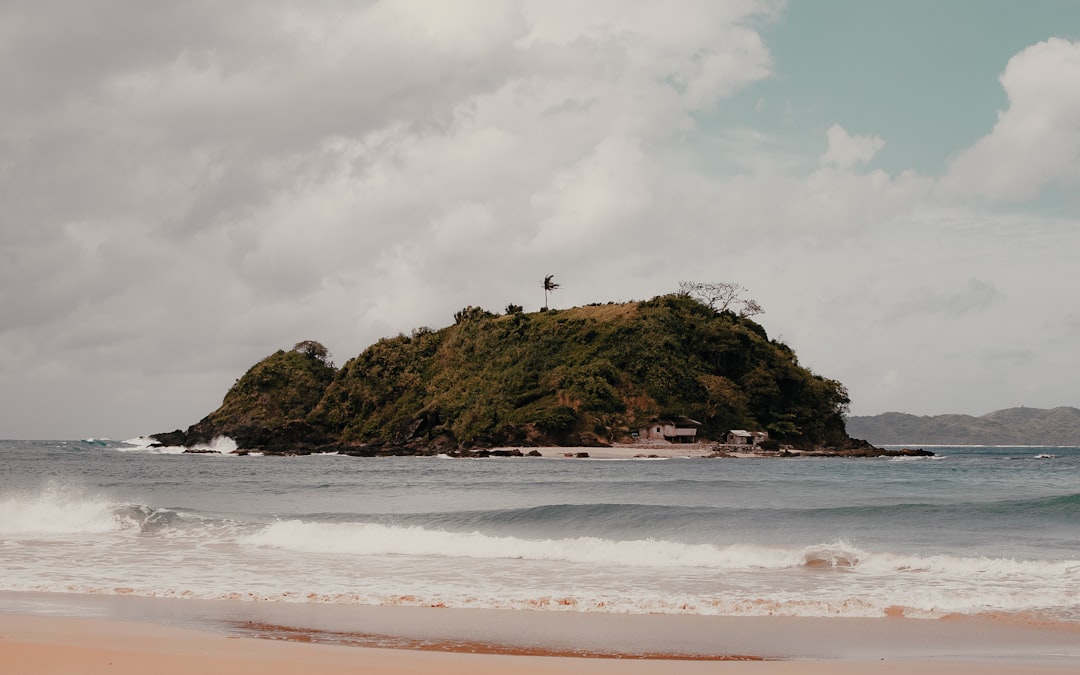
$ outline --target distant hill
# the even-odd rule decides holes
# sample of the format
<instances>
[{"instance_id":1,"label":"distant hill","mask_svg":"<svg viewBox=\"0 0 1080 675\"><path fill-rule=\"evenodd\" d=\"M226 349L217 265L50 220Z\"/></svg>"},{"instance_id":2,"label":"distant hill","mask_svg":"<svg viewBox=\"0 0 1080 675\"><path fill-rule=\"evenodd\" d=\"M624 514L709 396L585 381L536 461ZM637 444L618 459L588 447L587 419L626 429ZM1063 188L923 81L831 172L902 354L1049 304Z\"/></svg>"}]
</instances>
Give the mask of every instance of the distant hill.
<instances>
[{"instance_id":1,"label":"distant hill","mask_svg":"<svg viewBox=\"0 0 1080 675\"><path fill-rule=\"evenodd\" d=\"M792 349L770 338L759 324L729 311L717 311L685 295L666 295L642 302L598 305L529 313L512 304L502 316L472 306L455 313L455 324L438 330L426 328L379 341L337 369L320 343L309 341L271 355L254 365L227 393L220 408L186 430L154 435L163 444L193 446L223 434L236 440L240 448L289 453L334 449L352 454L426 454L460 448L518 445L596 445L631 439L634 432L657 418L690 418L699 422L698 439L718 439L731 428L768 430L773 440L803 448L848 447L842 414L849 400L843 385L801 368Z\"/></svg>"},{"instance_id":2,"label":"distant hill","mask_svg":"<svg viewBox=\"0 0 1080 675\"><path fill-rule=\"evenodd\" d=\"M1021 407L1000 410L976 417L968 415L950 414L931 416L918 416L895 412L889 412L873 416L852 416L847 418L847 431L851 436L864 439L876 445L922 444L929 445L1028 445L1080 446L1080 409L1069 407L1046 409Z\"/></svg>"}]
</instances>

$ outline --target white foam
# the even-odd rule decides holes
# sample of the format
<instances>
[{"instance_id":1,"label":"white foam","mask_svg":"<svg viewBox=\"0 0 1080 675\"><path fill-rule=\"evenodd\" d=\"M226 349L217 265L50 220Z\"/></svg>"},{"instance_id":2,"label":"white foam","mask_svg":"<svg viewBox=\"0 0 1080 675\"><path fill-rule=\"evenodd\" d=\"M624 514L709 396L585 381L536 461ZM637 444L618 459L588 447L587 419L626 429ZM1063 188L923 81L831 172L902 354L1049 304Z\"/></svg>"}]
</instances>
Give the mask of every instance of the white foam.
<instances>
[{"instance_id":1,"label":"white foam","mask_svg":"<svg viewBox=\"0 0 1080 675\"><path fill-rule=\"evenodd\" d=\"M133 452L149 454L181 454L187 452L188 448L181 446L162 446L154 439L150 437L137 437L123 442L125 446L116 446L117 450L125 452ZM216 436L208 443L194 445L191 449L203 454L236 455L239 446L234 439L226 436ZM250 452L248 456L262 456L263 453Z\"/></svg>"},{"instance_id":2,"label":"white foam","mask_svg":"<svg viewBox=\"0 0 1080 675\"><path fill-rule=\"evenodd\" d=\"M193 446L193 449L226 455L227 454L234 454L238 449L238 445L235 440L226 436L217 436L212 439L209 444L200 444Z\"/></svg>"},{"instance_id":3,"label":"white foam","mask_svg":"<svg viewBox=\"0 0 1080 675\"><path fill-rule=\"evenodd\" d=\"M151 507L118 506L94 498L67 499L54 492L44 500L52 510L37 514L36 521L67 519L66 531L92 534L85 536L0 536L22 545L3 549L9 568L0 578L0 589L108 593L160 596L389 605L395 604L485 608L752 616L882 616L896 606L912 617L935 618L950 613L976 614L987 611L1031 611L1073 616L1080 605L1080 561L1030 561L981 557L904 555L863 549L843 541L780 548L751 544L721 546L654 540L620 541L600 538L530 539L377 524L284 520L268 525L184 516L182 524L150 517ZM34 507L30 500L8 501L0 514L21 510L23 530ZM128 527L133 537L98 531ZM122 523L111 514L139 509Z\"/></svg>"},{"instance_id":4,"label":"white foam","mask_svg":"<svg viewBox=\"0 0 1080 675\"><path fill-rule=\"evenodd\" d=\"M1043 578L1074 579L1080 584L1080 560L1059 560L1047 561L1006 558L968 557L949 555L917 556L886 553L875 553L860 560L858 564L861 570L872 573L919 573L930 577L953 578L984 578L988 579Z\"/></svg>"},{"instance_id":5,"label":"white foam","mask_svg":"<svg viewBox=\"0 0 1080 675\"><path fill-rule=\"evenodd\" d=\"M9 498L0 503L0 533L9 536L44 535L90 533L103 533L123 529L124 525L115 513L113 504L103 498L82 496L67 489L49 488L37 495L17 498Z\"/></svg>"},{"instance_id":6,"label":"white foam","mask_svg":"<svg viewBox=\"0 0 1080 675\"><path fill-rule=\"evenodd\" d=\"M155 439L148 437L139 437L123 441L124 445L118 446L115 449L122 452L126 452L150 454L182 454L186 449L181 446L165 446L159 445Z\"/></svg>"},{"instance_id":7,"label":"white foam","mask_svg":"<svg viewBox=\"0 0 1080 675\"><path fill-rule=\"evenodd\" d=\"M657 540L617 541L592 537L537 540L486 535L477 532L463 533L427 529L417 526L401 527L364 523L333 524L287 520L272 524L245 539L245 544L315 553L344 553L358 555L409 555L493 559L522 559L640 567L657 566L703 567L721 569L780 568L801 566L806 561L801 550L742 545L721 547L708 544L689 544Z\"/></svg>"},{"instance_id":8,"label":"white foam","mask_svg":"<svg viewBox=\"0 0 1080 675\"><path fill-rule=\"evenodd\" d=\"M775 570L803 568L839 570L865 578L909 578L919 584L981 581L1006 584L1019 579L1069 580L1080 587L1080 560L1041 561L947 555L922 556L866 551L842 541L802 547L774 547L746 544L727 545L690 544L652 539L621 541L592 537L557 539L528 539L426 529L418 526L404 527L362 523L315 523L285 519L242 539L240 544L308 553L376 556L401 555L495 560L508 559L562 562L594 566L659 567L666 570L699 568L734 571Z\"/></svg>"}]
</instances>

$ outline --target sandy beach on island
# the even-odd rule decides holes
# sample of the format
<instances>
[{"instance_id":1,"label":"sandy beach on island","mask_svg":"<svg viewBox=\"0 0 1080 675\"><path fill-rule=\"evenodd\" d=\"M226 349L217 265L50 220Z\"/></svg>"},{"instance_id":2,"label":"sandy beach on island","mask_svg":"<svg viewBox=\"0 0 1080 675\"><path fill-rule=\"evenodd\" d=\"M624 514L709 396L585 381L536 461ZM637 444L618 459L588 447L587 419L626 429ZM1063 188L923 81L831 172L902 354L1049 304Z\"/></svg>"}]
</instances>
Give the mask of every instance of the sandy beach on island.
<instances>
[{"instance_id":1,"label":"sandy beach on island","mask_svg":"<svg viewBox=\"0 0 1080 675\"><path fill-rule=\"evenodd\" d=\"M636 459L640 460L655 459L694 458L708 457L716 452L715 444L698 443L670 444L649 444L615 445L600 447L518 447L524 454L535 449L543 458L570 459L585 458L578 455L586 454L588 459L620 459L625 460ZM761 454L727 452L731 457L759 457ZM499 449L512 450L516 448L501 448Z\"/></svg>"},{"instance_id":2,"label":"sandy beach on island","mask_svg":"<svg viewBox=\"0 0 1080 675\"><path fill-rule=\"evenodd\" d=\"M708 661L585 658L559 656L486 654L355 647L248 638L140 622L0 614L0 660L5 672L42 675L48 674L125 675L199 673L205 675L233 675L258 672L264 675L439 672L448 674L463 673L632 673L651 674L734 673L787 675L796 673L841 675L867 672L886 673L978 673L991 675L1076 672L1076 661L949 658L873 659L842 660Z\"/></svg>"}]
</instances>

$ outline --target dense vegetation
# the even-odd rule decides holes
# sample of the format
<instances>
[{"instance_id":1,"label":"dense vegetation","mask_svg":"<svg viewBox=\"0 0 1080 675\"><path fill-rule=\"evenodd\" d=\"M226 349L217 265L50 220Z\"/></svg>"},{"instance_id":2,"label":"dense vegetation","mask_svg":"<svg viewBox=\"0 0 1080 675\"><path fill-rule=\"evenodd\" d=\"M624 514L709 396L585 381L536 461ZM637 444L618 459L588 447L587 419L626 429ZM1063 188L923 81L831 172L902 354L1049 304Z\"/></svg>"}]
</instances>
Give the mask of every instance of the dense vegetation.
<instances>
[{"instance_id":1,"label":"dense vegetation","mask_svg":"<svg viewBox=\"0 0 1080 675\"><path fill-rule=\"evenodd\" d=\"M527 313L512 304L502 316L469 306L456 314L454 325L438 330L423 328L378 342L337 370L308 342L290 352L278 351L249 370L228 393L221 408L184 433L164 441L201 442L218 433L234 437L242 447L303 450L330 444L357 450L421 452L471 446L554 444L591 445L623 440L658 416L687 416L702 422L699 438L718 438L729 429L767 430L774 439L800 447L840 446L848 441L843 418L848 399L843 386L800 367L792 349L769 338L760 324L732 312L715 310L683 293L637 303L611 304Z\"/></svg>"},{"instance_id":2,"label":"dense vegetation","mask_svg":"<svg viewBox=\"0 0 1080 675\"><path fill-rule=\"evenodd\" d=\"M169 445L193 445L210 442L216 436L225 435L235 439L240 448L257 449L285 452L308 449L331 441L322 430L305 422L337 374L337 369L328 361L325 347L314 341L305 341L297 344L290 352L279 350L251 367L228 391L220 408L187 430L155 435L159 442Z\"/></svg>"}]
</instances>

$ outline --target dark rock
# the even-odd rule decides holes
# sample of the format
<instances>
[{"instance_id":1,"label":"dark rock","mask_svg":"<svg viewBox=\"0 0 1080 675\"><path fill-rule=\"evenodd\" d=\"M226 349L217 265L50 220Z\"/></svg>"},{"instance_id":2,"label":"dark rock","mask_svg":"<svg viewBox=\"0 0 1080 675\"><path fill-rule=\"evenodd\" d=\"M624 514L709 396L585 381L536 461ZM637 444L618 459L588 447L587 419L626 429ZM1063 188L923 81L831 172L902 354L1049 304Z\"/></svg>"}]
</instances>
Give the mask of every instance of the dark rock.
<instances>
[{"instance_id":1,"label":"dark rock","mask_svg":"<svg viewBox=\"0 0 1080 675\"><path fill-rule=\"evenodd\" d=\"M151 435L150 438L154 439L156 443L151 444L151 447L164 447L162 446L177 447L187 445L185 432L179 429L170 432L168 432Z\"/></svg>"},{"instance_id":2,"label":"dark rock","mask_svg":"<svg viewBox=\"0 0 1080 675\"><path fill-rule=\"evenodd\" d=\"M829 448L817 451L798 454L784 455L780 456L836 457L850 457L865 458L888 457L924 457L935 456L934 452L923 449L910 449L888 450L868 445L863 447L843 449Z\"/></svg>"}]
</instances>

